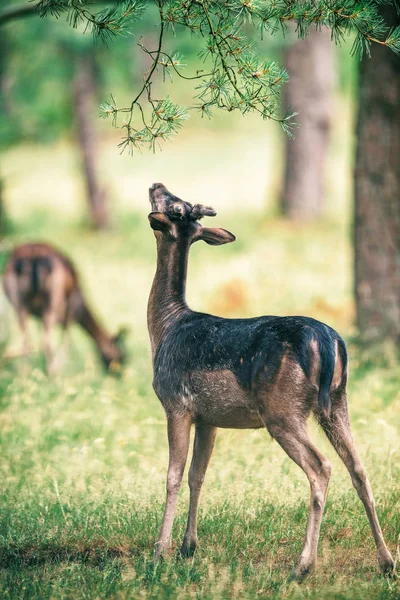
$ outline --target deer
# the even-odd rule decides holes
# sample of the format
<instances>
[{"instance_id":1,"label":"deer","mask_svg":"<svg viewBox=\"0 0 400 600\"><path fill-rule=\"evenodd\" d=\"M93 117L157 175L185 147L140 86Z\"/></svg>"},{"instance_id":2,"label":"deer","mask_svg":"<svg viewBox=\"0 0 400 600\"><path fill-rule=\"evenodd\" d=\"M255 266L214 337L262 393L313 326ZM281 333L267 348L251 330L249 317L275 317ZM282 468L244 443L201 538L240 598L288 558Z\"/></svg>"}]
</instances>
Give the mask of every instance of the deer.
<instances>
[{"instance_id":1,"label":"deer","mask_svg":"<svg viewBox=\"0 0 400 600\"><path fill-rule=\"evenodd\" d=\"M394 561L385 543L376 511L372 489L354 443L349 420L346 390L348 371L348 359L345 343L338 333L320 321L304 316L268 316L229 319L191 310L186 303L185 294L189 250L192 244L201 240L212 246L235 242L235 236L225 229L204 227L200 222L200 218L217 216L213 208L184 201L168 191L162 183L154 183L149 190L151 209L148 219L156 239L157 267L148 302L148 328L151 345L154 377L153 386L166 414L169 451L165 506L160 534L155 546L154 557L155 562L172 545L172 529L177 500L188 455L191 425L195 428L193 451L188 477L190 496L187 525L180 551L183 557L191 557L198 546L197 516L200 493L214 445L218 428L250 429L265 428L284 451L305 473L310 487L310 507L303 548L291 578L300 581L315 569L320 529L332 466L310 439L307 429L308 417L313 414L348 470L353 484L364 506L376 546L378 562L383 573L393 573Z\"/></svg>"},{"instance_id":2,"label":"deer","mask_svg":"<svg viewBox=\"0 0 400 600\"><path fill-rule=\"evenodd\" d=\"M126 332L123 328L115 335L110 335L100 324L89 307L83 295L76 269L69 258L49 244L43 243L25 243L14 248L7 262L3 276L3 285L6 296L15 310L23 337L22 355L29 353L30 345L27 323L28 316L38 317L44 327L43 346L48 372L54 372L56 365L56 354L51 342L52 332L57 324L62 326L64 334L72 323L80 325L93 340L104 368L109 372L118 374L125 360L124 337Z\"/></svg>"}]
</instances>

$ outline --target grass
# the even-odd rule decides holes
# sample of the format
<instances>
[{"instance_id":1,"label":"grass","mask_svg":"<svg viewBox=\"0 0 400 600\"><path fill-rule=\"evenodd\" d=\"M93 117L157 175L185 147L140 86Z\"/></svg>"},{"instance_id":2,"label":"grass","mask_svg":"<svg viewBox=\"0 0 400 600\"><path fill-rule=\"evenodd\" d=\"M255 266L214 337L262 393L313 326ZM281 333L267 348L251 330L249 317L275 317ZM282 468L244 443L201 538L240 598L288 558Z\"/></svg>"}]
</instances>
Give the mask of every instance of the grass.
<instances>
[{"instance_id":1,"label":"grass","mask_svg":"<svg viewBox=\"0 0 400 600\"><path fill-rule=\"evenodd\" d=\"M46 239L65 249L78 264L86 294L110 331L125 323L130 325L129 362L121 380L104 377L85 334L74 328L67 363L56 378L46 378L40 354L25 360L3 361L0 367L0 480L0 597L33 599L170 598L232 599L279 598L298 599L400 599L400 583L380 577L367 520L346 472L321 432L311 423L312 437L334 466L321 535L318 570L302 586L287 581L301 549L308 509L309 493L306 478L264 431L220 430L202 494L199 524L200 548L192 560L179 559L176 553L185 528L188 493L186 483L181 491L174 528L174 549L154 568L151 557L161 520L168 455L164 414L151 386L151 364L145 316L147 298L155 267L155 243L147 222L146 187L154 180L164 181L176 193L192 201L206 201L218 208L218 223L238 235L238 243L216 249L199 244L192 249L187 299L194 308L228 316L263 314L308 314L330 323L351 340L354 311L351 293L351 253L348 228L350 174L343 169L348 154L334 142L330 161L342 175L329 188L330 207L327 220L316 224L291 225L277 218L266 196L276 195L278 170L262 171L260 154L265 151L265 165L279 141L275 132L267 134L254 123L250 142L240 123L222 135L206 129L198 136L189 135L160 155L145 155L134 161L107 151L104 170L119 184L115 228L107 234L90 233L82 224L81 199L71 148L66 144L53 148L18 147L5 155L3 165L8 181L8 214L14 230L3 245L34 238ZM350 412L357 445L370 476L384 533L392 553L396 555L400 529L400 370L394 351L386 345L371 353L350 344ZM14 317L9 313L9 349L17 349L20 341ZM184 169L178 159L179 155L191 158ZM244 171L235 168L235 152ZM38 344L38 332L32 324L34 341ZM215 166L216 156L222 157L219 170Z\"/></svg>"}]
</instances>

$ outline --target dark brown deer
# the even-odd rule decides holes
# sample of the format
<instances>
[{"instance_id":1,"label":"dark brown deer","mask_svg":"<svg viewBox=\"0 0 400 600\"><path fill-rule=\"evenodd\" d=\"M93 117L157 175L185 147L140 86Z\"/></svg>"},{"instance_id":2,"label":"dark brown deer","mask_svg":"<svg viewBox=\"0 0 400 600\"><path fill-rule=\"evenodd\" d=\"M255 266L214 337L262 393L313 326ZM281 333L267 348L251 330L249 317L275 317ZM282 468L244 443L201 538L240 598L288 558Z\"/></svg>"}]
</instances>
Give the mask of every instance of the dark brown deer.
<instances>
[{"instance_id":1,"label":"dark brown deer","mask_svg":"<svg viewBox=\"0 0 400 600\"><path fill-rule=\"evenodd\" d=\"M93 339L104 367L109 370L116 373L120 370L125 358L122 341L124 331L112 337L107 333L94 316L83 297L76 270L68 258L50 245L42 243L29 243L18 246L14 249L7 263L3 277L3 284L6 295L17 313L19 324L23 334L23 354L29 351L27 320L29 315L39 318L44 325L44 349L48 371L55 370L55 354L51 342L52 331L56 325L61 325L65 332L71 323L78 323Z\"/></svg>"},{"instance_id":2,"label":"dark brown deer","mask_svg":"<svg viewBox=\"0 0 400 600\"><path fill-rule=\"evenodd\" d=\"M202 239L213 246L235 241L234 235L224 229L203 227L199 222L200 218L217 214L212 208L185 202L172 194L161 184L153 184L149 192L152 211L149 220L157 241L157 268L148 304L148 325L152 348L154 375L153 386L166 412L170 455L166 488L167 494L162 526L155 552L156 559L170 546L175 507L188 453L191 424L195 425L193 456L189 472L190 502L188 522L180 553L190 556L197 547L197 511L200 492L213 447L217 428L266 428L283 449L305 473L309 481L311 492L310 510L303 549L293 576L300 580L315 567L320 527L331 470L329 462L309 439L306 424L308 416L313 413L349 471L352 481L365 508L376 544L379 564L383 572L393 572L394 563L383 537L376 513L372 491L364 468L355 449L349 423L346 393L347 371L347 356L345 344L339 335L328 326L311 318L266 316L247 319L227 319L192 311L185 302L185 291L188 256L191 244Z\"/></svg>"}]
</instances>

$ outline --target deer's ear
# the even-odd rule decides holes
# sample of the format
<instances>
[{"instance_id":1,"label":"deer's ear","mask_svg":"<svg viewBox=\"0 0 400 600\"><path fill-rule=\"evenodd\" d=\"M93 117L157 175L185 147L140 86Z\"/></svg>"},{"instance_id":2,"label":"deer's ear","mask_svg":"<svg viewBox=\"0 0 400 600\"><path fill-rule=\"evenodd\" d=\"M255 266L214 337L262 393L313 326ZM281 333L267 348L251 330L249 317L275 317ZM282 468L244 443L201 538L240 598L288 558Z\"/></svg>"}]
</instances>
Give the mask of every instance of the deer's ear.
<instances>
[{"instance_id":1,"label":"deer's ear","mask_svg":"<svg viewBox=\"0 0 400 600\"><path fill-rule=\"evenodd\" d=\"M224 229L220 228L214 228L202 227L198 239L204 240L207 244L216 246L217 245L221 245L235 241L236 237L230 232Z\"/></svg>"},{"instance_id":2,"label":"deer's ear","mask_svg":"<svg viewBox=\"0 0 400 600\"><path fill-rule=\"evenodd\" d=\"M161 212L151 212L148 216L149 221L152 228L154 230L160 231L164 233L169 233L172 225L171 222L165 214Z\"/></svg>"}]
</instances>

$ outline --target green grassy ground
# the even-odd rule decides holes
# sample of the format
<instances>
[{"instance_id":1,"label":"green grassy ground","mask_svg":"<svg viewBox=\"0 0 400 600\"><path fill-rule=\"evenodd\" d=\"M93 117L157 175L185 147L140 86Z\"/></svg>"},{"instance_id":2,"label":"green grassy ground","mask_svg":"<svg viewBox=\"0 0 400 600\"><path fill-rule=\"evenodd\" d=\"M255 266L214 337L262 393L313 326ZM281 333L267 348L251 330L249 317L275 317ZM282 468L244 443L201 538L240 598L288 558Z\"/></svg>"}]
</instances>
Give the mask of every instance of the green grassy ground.
<instances>
[{"instance_id":1,"label":"green grassy ground","mask_svg":"<svg viewBox=\"0 0 400 600\"><path fill-rule=\"evenodd\" d=\"M162 154L140 156L137 163L126 157L119 158L111 140L104 163L109 176L115 176L115 231L101 235L88 232L81 223L81 200L70 147L16 149L5 156L4 164L8 185L8 208L13 230L4 245L27 239L47 239L67 251L78 265L88 297L111 331L121 324L130 324L129 362L121 381L103 376L88 341L78 329L72 330L72 345L63 371L51 380L43 374L41 357L2 362L0 372L0 445L0 598L99 598L246 598L400 599L400 583L380 577L367 520L347 473L320 431L311 423L312 437L334 466L321 535L318 570L302 586L287 581L301 549L310 495L305 477L264 431L220 431L202 494L199 525L200 547L192 561L175 556L185 528L188 494L186 483L180 495L174 532L174 550L154 568L152 554L162 515L167 457L165 418L151 387L151 362L145 322L146 302L155 267L154 239L147 222L147 186L159 179L184 198L212 203L220 214L214 221L237 234L238 243L216 249L198 243L192 250L187 296L192 307L227 316L263 314L308 314L328 322L350 339L352 334L351 257L348 224L349 173L338 176L347 160L337 131L330 159L336 168L329 194L331 203L327 220L317 225L290 225L276 218L269 198L276 194L278 173L272 156L280 140L254 122L250 140L239 125L221 135L211 128L196 137L185 134L177 146L169 146ZM390 348L368 353L350 345L350 412L357 445L369 473L384 533L392 553L396 555L400 529L400 367ZM11 314L9 349L16 349L21 340ZM36 345L39 332L32 326Z\"/></svg>"}]
</instances>

